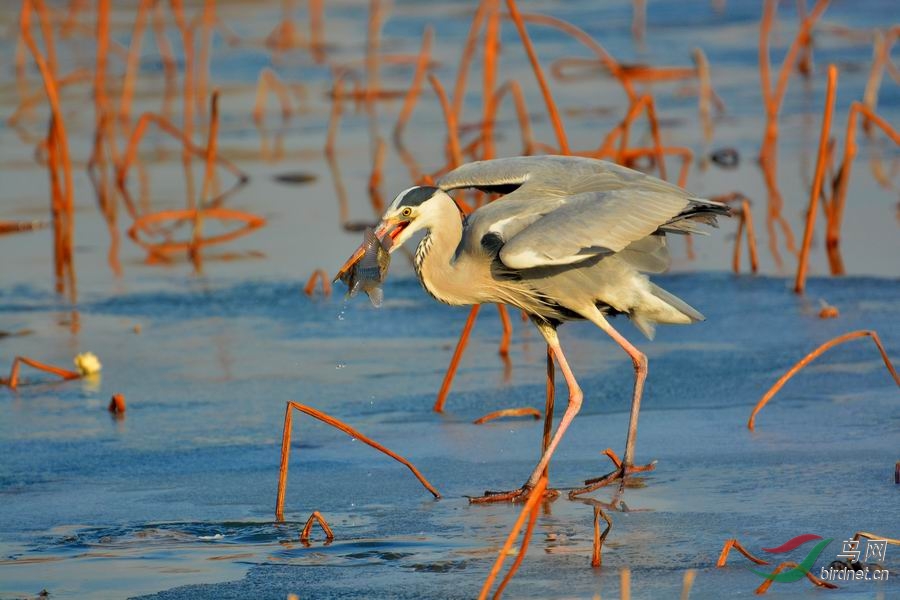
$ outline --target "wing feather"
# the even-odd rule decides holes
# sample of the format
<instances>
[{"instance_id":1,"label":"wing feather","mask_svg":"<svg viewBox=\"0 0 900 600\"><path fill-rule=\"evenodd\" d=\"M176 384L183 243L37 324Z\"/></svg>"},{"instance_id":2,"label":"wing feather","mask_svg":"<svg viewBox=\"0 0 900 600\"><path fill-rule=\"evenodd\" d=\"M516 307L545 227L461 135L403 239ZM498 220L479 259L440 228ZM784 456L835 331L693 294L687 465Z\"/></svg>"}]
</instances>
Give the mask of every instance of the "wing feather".
<instances>
[{"instance_id":1,"label":"wing feather","mask_svg":"<svg viewBox=\"0 0 900 600\"><path fill-rule=\"evenodd\" d=\"M562 205L533 221L507 240L500 253L500 259L508 268L525 269L544 266L572 264L589 258L620 252L631 244L652 234L661 226L680 213L690 203L687 194L676 195L659 191L621 190L585 193L568 197Z\"/></svg>"},{"instance_id":2,"label":"wing feather","mask_svg":"<svg viewBox=\"0 0 900 600\"><path fill-rule=\"evenodd\" d=\"M654 233L678 215L692 202L691 196L678 186L610 162L572 156L527 156L478 161L461 166L438 179L437 184L443 191L470 187L507 194L480 208L469 216L461 248L473 252L485 251L481 241L488 235L491 248L500 248L500 260L510 269L525 269L544 266L573 264L590 258L620 252ZM631 259L655 270L662 268L668 257L663 243L661 251L646 257L647 251L634 248L625 253Z\"/></svg>"}]
</instances>

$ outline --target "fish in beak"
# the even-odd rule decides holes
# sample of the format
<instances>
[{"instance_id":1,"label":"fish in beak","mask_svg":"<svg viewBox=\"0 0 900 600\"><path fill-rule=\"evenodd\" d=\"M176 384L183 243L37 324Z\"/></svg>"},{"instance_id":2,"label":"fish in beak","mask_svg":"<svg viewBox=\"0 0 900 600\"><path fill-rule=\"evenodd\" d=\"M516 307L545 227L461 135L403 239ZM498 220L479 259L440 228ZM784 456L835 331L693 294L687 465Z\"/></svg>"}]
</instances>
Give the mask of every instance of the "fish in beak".
<instances>
[{"instance_id":1,"label":"fish in beak","mask_svg":"<svg viewBox=\"0 0 900 600\"><path fill-rule=\"evenodd\" d=\"M392 238L386 229L379 227L382 231L380 236L371 228L366 229L363 243L340 270L334 281L340 280L348 286L347 297L354 297L360 290L365 291L374 307L380 307L383 300L382 284L386 277L390 261L389 249L392 243Z\"/></svg>"},{"instance_id":2,"label":"fish in beak","mask_svg":"<svg viewBox=\"0 0 900 600\"><path fill-rule=\"evenodd\" d=\"M393 241L405 228L410 223L407 221L392 221L388 222L382 221L374 231L374 237L385 251L390 252L393 246ZM340 280L346 282L352 276L352 272L368 252L377 251L367 234L363 242L353 253L350 257L338 271L333 282Z\"/></svg>"}]
</instances>

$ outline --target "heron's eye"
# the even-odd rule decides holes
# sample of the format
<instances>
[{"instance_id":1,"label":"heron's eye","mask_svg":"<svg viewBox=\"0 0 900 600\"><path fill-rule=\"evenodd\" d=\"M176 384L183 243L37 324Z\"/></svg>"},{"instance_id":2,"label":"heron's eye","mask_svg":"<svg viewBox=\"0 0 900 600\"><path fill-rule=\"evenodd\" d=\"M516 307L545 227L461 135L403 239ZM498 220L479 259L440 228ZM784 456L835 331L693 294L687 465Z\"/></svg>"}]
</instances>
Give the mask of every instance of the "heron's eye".
<instances>
[{"instance_id":1,"label":"heron's eye","mask_svg":"<svg viewBox=\"0 0 900 600\"><path fill-rule=\"evenodd\" d=\"M405 208L401 211L401 215L404 217L410 217L412 213L412 209L408 207L406 208Z\"/></svg>"}]
</instances>

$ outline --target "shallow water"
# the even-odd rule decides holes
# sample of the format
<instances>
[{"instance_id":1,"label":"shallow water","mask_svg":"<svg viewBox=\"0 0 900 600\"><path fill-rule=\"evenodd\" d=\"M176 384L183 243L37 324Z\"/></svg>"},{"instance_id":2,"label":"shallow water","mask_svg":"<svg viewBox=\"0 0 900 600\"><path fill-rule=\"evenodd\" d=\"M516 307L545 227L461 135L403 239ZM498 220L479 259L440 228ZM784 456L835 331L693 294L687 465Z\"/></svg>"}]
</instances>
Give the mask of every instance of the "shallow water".
<instances>
[{"instance_id":1,"label":"shallow water","mask_svg":"<svg viewBox=\"0 0 900 600\"><path fill-rule=\"evenodd\" d=\"M430 410L467 311L436 304L422 292L402 258L396 255L381 310L361 298L307 299L301 285L313 268L335 269L356 245L361 234L342 230L331 175L321 154L328 112L329 71L298 51L274 66L284 78L309 85L309 105L284 132L285 158L265 160L250 115L255 77L273 59L260 48L227 48L219 39L213 53L212 78L224 86L222 149L252 176L227 205L267 216L267 228L217 251L198 277L182 261L168 268L144 265L142 251L123 239L124 277L116 279L105 265L108 237L83 170L76 168L78 302L75 308L51 292L50 231L0 237L0 330L27 334L0 338L0 369L22 354L65 367L80 350L96 351L105 365L101 378L64 383L26 370L29 385L0 392L0 598L33 596L45 588L56 598L152 596L157 598L410 597L474 597L520 509L516 506L470 506L464 496L521 485L538 458L541 423L521 420L474 426L472 420L494 409L543 405L544 347L536 331L515 319L510 372L495 352L501 326L495 309L484 307L443 416ZM732 3L719 15L705 3L650 2L646 50L637 50L628 32L629 2L598 9L582 2L521 2L525 8L578 21L620 59L688 65L691 48L701 44L713 65L713 82L729 109L716 130L714 147L736 146L744 159L736 171L691 169L690 187L703 195L740 189L753 198L765 277L729 275L732 222L695 244L699 256L690 263L677 241L675 273L654 280L705 313L707 321L687 328L661 327L652 344L624 321L615 323L650 356L637 449L639 462L660 461L642 487L626 489L603 553L603 569L590 569L592 506L562 499L543 509L528 556L508 589L510 597L618 597L622 567L630 568L632 597L677 596L687 569L698 570L691 598L750 597L761 580L734 554L727 569L713 568L724 540L735 536L754 553L807 531L835 539L816 564L833 561L842 541L861 530L899 538L900 510L892 478L900 431L897 390L869 339L834 348L786 385L759 417L754 435L744 427L753 403L796 360L828 338L856 329L876 329L892 358L900 356L900 294L895 193L875 184L866 161L878 150L889 167L897 150L863 141L851 184L844 245L848 279L812 278L805 298L795 298L765 247L763 179L753 162L762 126L755 53L759 10L755 3ZM572 324L560 332L571 364L585 391L585 404L551 464L552 484L566 489L610 469L600 450L623 446L632 374L629 361L614 344L589 325ZM816 76L808 87L793 80L783 112L779 171L787 219L800 232L828 59L842 63L835 129L843 135L846 107L862 94L872 46L817 35ZM423 25L435 22L440 78L450 82L471 15L453 4L396 3L384 29L386 48L414 53ZM445 497L436 502L401 465L315 420L296 415L284 525L272 523L285 401L303 402L345 421L415 463ZM46 174L11 128L0 124L3 219L46 218ZM562 108L593 110L566 119L575 147L590 147L620 118L621 95L608 80L553 85ZM371 164L367 118L349 112L337 141L352 221L374 220L364 192ZM326 10L333 60L359 59L364 46L365 10L343 2ZM695 98L674 95L675 86L658 86L656 95L669 141L699 149ZM443 126L431 95L423 97L405 139L428 169L442 162ZM279 19L279 3L251 12L244 3L226 3L221 16L243 36L263 38ZM176 152L152 164L154 207L180 206L183 188ZM878 26L893 3L869 2L863 10L836 3L824 20L860 28ZM504 26L504 75L532 81L512 28ZM841 583L841 598L900 595L900 576L887 582ZM333 543L297 541L304 521L318 509L336 530ZM83 89L70 92L76 156L89 148L92 116L75 110ZM543 60L576 53L570 41L535 27L533 35ZM386 165L384 195L408 187L409 174L392 152ZM538 139L553 139L536 88L526 89ZM900 117L899 89L885 82L878 109L891 123ZM822 593L804 582L773 585L774 597L819 597ZM141 85L141 110L158 110L159 98L151 77ZM129 409L122 420L104 410L112 393L125 393ZM793 27L792 7L783 7L776 62ZM400 102L380 107L382 134L388 135ZM387 85L407 86L408 69L384 69ZM15 106L12 80L5 70L0 106ZM840 308L840 319L819 320L820 299ZM284 186L278 175L315 174L312 183ZM121 11L113 34L127 42L130 13ZM94 56L86 40L82 52L62 57L72 67ZM516 153L518 131L503 137L500 153ZM885 567L900 569L900 548L888 546ZM812 273L825 273L824 252L815 247ZM0 54L8 55L15 39L3 33ZM473 95L467 119L477 120L479 102ZM227 250L240 260L213 260ZM36 134L45 121L27 125Z\"/></svg>"}]
</instances>

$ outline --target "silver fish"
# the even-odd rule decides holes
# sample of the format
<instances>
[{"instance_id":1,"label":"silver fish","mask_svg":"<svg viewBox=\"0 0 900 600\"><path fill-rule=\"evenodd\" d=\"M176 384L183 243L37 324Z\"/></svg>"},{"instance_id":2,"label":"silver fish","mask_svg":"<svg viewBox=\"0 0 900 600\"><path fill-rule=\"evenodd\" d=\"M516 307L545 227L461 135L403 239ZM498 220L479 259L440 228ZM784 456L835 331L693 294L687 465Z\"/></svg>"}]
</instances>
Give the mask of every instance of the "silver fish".
<instances>
[{"instance_id":1,"label":"silver fish","mask_svg":"<svg viewBox=\"0 0 900 600\"><path fill-rule=\"evenodd\" d=\"M340 280L348 286L347 297L354 297L360 290L365 291L374 307L380 307L383 301L383 290L381 286L386 277L390 261L390 255L388 250L376 236L372 228L366 228L363 245L364 255L357 263L340 276Z\"/></svg>"}]
</instances>

